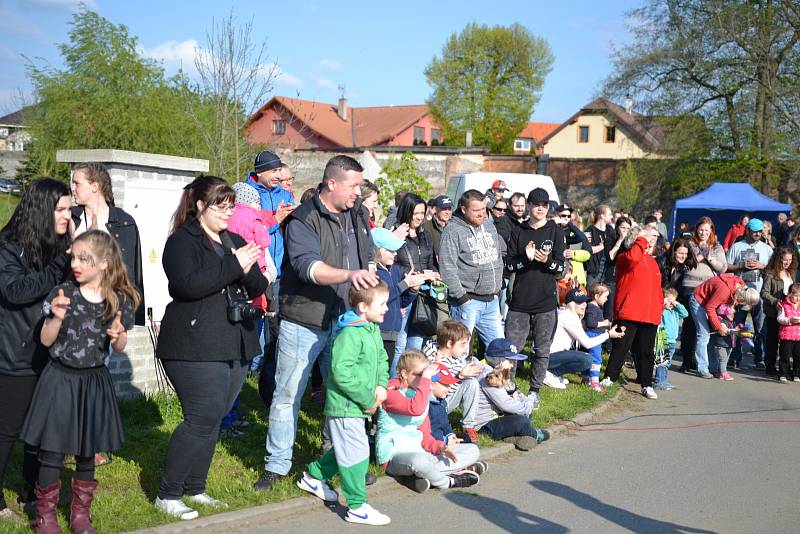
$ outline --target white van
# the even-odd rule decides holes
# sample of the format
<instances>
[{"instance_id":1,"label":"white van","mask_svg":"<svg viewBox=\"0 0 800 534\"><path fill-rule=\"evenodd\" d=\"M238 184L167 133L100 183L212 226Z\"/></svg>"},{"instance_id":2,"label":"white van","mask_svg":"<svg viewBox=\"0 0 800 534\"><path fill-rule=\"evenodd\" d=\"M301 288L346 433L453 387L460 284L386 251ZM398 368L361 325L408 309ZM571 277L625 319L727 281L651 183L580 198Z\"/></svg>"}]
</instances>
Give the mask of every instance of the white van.
<instances>
[{"instance_id":1,"label":"white van","mask_svg":"<svg viewBox=\"0 0 800 534\"><path fill-rule=\"evenodd\" d=\"M545 189L548 193L552 206L560 203L559 197L552 178L547 175L510 173L475 172L477 173L457 174L451 176L446 194L456 206L462 194L467 190L474 189L485 193L497 179L505 182L507 190L505 194L506 199L516 192L524 194L526 198L529 192L538 187Z\"/></svg>"}]
</instances>

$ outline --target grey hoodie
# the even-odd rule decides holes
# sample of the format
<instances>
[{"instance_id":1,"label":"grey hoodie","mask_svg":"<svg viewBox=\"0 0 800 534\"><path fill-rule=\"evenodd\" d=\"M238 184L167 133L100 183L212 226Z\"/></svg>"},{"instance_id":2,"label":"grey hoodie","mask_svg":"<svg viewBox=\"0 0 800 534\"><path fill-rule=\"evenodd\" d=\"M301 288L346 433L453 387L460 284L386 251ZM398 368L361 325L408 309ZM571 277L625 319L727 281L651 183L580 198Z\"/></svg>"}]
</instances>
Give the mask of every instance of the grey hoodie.
<instances>
[{"instance_id":1,"label":"grey hoodie","mask_svg":"<svg viewBox=\"0 0 800 534\"><path fill-rule=\"evenodd\" d=\"M471 226L462 216L455 215L443 230L441 238L439 258L440 275L447 285L450 298L459 300L467 293L486 296L498 294L501 289L503 266L502 258L505 252L505 241L498 236L493 223L487 219L480 227Z\"/></svg>"}]
</instances>

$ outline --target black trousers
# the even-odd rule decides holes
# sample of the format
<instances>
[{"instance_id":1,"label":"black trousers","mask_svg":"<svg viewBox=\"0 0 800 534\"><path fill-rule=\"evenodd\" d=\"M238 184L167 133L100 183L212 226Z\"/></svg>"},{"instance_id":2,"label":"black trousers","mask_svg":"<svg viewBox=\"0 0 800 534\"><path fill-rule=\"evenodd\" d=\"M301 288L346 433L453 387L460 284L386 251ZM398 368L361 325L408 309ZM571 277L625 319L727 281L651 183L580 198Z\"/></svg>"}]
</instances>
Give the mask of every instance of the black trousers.
<instances>
[{"instance_id":1,"label":"black trousers","mask_svg":"<svg viewBox=\"0 0 800 534\"><path fill-rule=\"evenodd\" d=\"M205 492L207 477L218 437L221 420L231 408L245 381L248 369L248 361L218 361L210 362L163 360L163 366L179 398L183 413L183 420L173 432L167 450L165 470L158 489L158 496L162 499L178 499L183 495L196 495Z\"/></svg>"},{"instance_id":2,"label":"black trousers","mask_svg":"<svg viewBox=\"0 0 800 534\"><path fill-rule=\"evenodd\" d=\"M682 303L689 313L689 315L683 322L680 336L681 342L682 363L681 368L683 372L696 369L695 351L696 349L696 327L692 316L692 312L689 303L691 294L678 299Z\"/></svg>"},{"instance_id":3,"label":"black trousers","mask_svg":"<svg viewBox=\"0 0 800 534\"><path fill-rule=\"evenodd\" d=\"M279 333L280 319L276 315L265 320L269 330L269 342L265 345L263 365L259 378L258 388L259 394L266 408L266 413L268 416L271 405L276 385L275 380L277 361L276 347Z\"/></svg>"},{"instance_id":4,"label":"black trousers","mask_svg":"<svg viewBox=\"0 0 800 534\"><path fill-rule=\"evenodd\" d=\"M619 378L625 358L630 351L633 355L638 375L638 380L642 387L648 387L652 386L654 366L654 346L658 325L633 321L617 320L615 324L626 328L624 337L612 340L612 349L604 375L614 381Z\"/></svg>"},{"instance_id":5,"label":"black trousers","mask_svg":"<svg viewBox=\"0 0 800 534\"><path fill-rule=\"evenodd\" d=\"M772 375L776 373L776 365L778 354L778 347L779 339L778 334L779 326L777 321L777 317L765 316L765 327L766 337L764 341L765 353L764 352L766 373Z\"/></svg>"},{"instance_id":6,"label":"black trousers","mask_svg":"<svg viewBox=\"0 0 800 534\"><path fill-rule=\"evenodd\" d=\"M786 340L780 340L780 376L791 376L796 377L800 376L800 341ZM790 372L790 358L792 361L791 368L792 372Z\"/></svg>"},{"instance_id":7,"label":"black trousers","mask_svg":"<svg viewBox=\"0 0 800 534\"><path fill-rule=\"evenodd\" d=\"M13 447L18 438L38 380L38 376L12 376L0 374L0 511L7 506L3 497L4 478ZM23 502L27 502L33 498L32 490L38 477L39 465L36 448L25 445L25 450L23 462L23 476L26 486L20 496Z\"/></svg>"}]
</instances>

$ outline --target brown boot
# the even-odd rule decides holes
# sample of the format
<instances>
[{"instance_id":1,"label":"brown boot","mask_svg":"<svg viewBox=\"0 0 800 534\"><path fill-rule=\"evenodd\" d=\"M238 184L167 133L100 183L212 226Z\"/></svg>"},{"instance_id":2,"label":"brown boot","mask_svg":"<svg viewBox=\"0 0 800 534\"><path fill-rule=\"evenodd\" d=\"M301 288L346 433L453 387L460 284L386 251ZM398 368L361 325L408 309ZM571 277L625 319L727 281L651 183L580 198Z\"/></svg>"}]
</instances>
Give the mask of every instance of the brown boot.
<instances>
[{"instance_id":1,"label":"brown boot","mask_svg":"<svg viewBox=\"0 0 800 534\"><path fill-rule=\"evenodd\" d=\"M93 495L98 483L97 481L85 481L74 479L72 481L72 501L70 509L70 525L74 534L95 534L95 530L91 523L93 517L90 513L91 504L93 499Z\"/></svg>"},{"instance_id":2,"label":"brown boot","mask_svg":"<svg viewBox=\"0 0 800 534\"><path fill-rule=\"evenodd\" d=\"M58 502L61 484L59 480L43 488L37 483L35 487L36 501L36 534L63 534L58 525L56 509Z\"/></svg>"}]
</instances>

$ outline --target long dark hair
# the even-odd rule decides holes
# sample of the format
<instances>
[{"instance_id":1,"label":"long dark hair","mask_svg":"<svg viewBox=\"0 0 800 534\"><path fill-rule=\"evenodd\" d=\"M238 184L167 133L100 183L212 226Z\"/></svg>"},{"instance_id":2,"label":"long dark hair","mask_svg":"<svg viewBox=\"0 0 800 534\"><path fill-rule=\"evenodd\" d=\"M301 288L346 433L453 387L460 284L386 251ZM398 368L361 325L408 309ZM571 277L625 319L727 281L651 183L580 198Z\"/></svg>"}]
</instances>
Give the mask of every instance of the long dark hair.
<instances>
[{"instance_id":1,"label":"long dark hair","mask_svg":"<svg viewBox=\"0 0 800 534\"><path fill-rule=\"evenodd\" d=\"M697 261L692 248L691 243L688 239L682 238L676 238L672 244L670 250L668 262L668 266L671 268L678 268L680 264L675 259L676 252L678 248L682 247L687 249L687 256L685 261L683 264L687 270L694 270L697 266Z\"/></svg>"},{"instance_id":2,"label":"long dark hair","mask_svg":"<svg viewBox=\"0 0 800 534\"><path fill-rule=\"evenodd\" d=\"M420 205L426 205L425 201L419 196L413 193L407 193L400 203L397 210L397 223L402 224L404 223L410 226L416 206Z\"/></svg>"},{"instance_id":3,"label":"long dark hair","mask_svg":"<svg viewBox=\"0 0 800 534\"><path fill-rule=\"evenodd\" d=\"M765 274L769 274L776 278L780 278L781 264L783 255L789 255L792 257L792 261L790 265L786 270L791 278L795 280L798 267L798 256L793 248L789 247L781 247L774 252L770 259L765 269Z\"/></svg>"},{"instance_id":4,"label":"long dark hair","mask_svg":"<svg viewBox=\"0 0 800 534\"><path fill-rule=\"evenodd\" d=\"M201 175L192 182L185 186L178 207L173 216L172 233L188 221L198 217L197 201L202 201L207 206L217 205L227 201L231 203L235 202L235 191L226 181L221 178L213 176Z\"/></svg>"},{"instance_id":5,"label":"long dark hair","mask_svg":"<svg viewBox=\"0 0 800 534\"><path fill-rule=\"evenodd\" d=\"M25 190L19 203L7 224L0 231L0 246L15 240L20 245L24 252L23 258L27 265L34 270L41 270L56 257L66 252L70 243L69 233L58 235L55 230L54 213L60 199L71 194L66 184L53 178L45 177L32 182Z\"/></svg>"}]
</instances>

